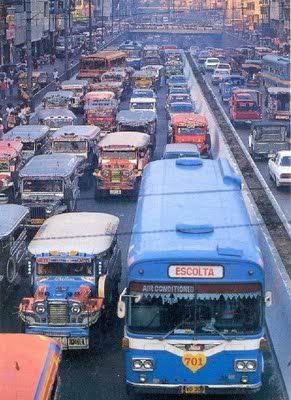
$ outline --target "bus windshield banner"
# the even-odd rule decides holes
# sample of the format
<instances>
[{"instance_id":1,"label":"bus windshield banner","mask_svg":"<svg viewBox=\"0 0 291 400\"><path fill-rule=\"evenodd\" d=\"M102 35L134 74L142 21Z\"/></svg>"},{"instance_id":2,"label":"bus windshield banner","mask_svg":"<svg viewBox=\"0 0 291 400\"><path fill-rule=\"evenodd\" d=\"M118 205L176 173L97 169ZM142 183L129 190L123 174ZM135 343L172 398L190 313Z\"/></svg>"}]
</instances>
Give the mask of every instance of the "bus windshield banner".
<instances>
[{"instance_id":1,"label":"bus windshield banner","mask_svg":"<svg viewBox=\"0 0 291 400\"><path fill-rule=\"evenodd\" d=\"M223 278L224 270L223 266L217 265L219 266L213 265L171 265L168 271L169 277L174 278L193 278L208 279Z\"/></svg>"}]
</instances>

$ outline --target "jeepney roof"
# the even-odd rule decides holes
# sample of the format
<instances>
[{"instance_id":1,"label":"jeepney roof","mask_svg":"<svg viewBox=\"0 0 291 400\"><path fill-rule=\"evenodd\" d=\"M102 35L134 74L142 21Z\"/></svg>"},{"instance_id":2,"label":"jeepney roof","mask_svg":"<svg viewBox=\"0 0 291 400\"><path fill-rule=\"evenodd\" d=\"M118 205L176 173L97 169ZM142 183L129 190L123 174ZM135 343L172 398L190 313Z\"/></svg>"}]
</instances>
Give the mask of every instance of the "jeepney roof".
<instances>
[{"instance_id":1,"label":"jeepney roof","mask_svg":"<svg viewBox=\"0 0 291 400\"><path fill-rule=\"evenodd\" d=\"M101 50L103 51L99 51L93 54L85 55L81 56L82 60L88 60L92 59L93 60L102 59L106 58L108 60L113 60L115 59L124 57L124 59L127 55L127 53L123 51L107 50Z\"/></svg>"},{"instance_id":2,"label":"jeepney roof","mask_svg":"<svg viewBox=\"0 0 291 400\"><path fill-rule=\"evenodd\" d=\"M278 94L289 94L290 96L290 88L284 87L269 87L267 90L269 94L277 95Z\"/></svg>"},{"instance_id":3,"label":"jeepney roof","mask_svg":"<svg viewBox=\"0 0 291 400\"><path fill-rule=\"evenodd\" d=\"M23 146L21 142L17 141L7 140L1 140L0 143L0 157L7 156L5 157L12 158L14 157L21 152Z\"/></svg>"},{"instance_id":4,"label":"jeepney roof","mask_svg":"<svg viewBox=\"0 0 291 400\"><path fill-rule=\"evenodd\" d=\"M19 175L21 178L28 177L67 177L71 175L76 168L80 162L80 158L69 154L56 153L58 154L47 154L35 156L29 160L27 164L20 170Z\"/></svg>"},{"instance_id":5,"label":"jeepney roof","mask_svg":"<svg viewBox=\"0 0 291 400\"><path fill-rule=\"evenodd\" d=\"M73 91L61 90L59 91L52 91L48 92L44 95L43 100L45 100L54 97L63 97L69 99L75 96Z\"/></svg>"},{"instance_id":6,"label":"jeepney roof","mask_svg":"<svg viewBox=\"0 0 291 400\"><path fill-rule=\"evenodd\" d=\"M143 71L148 71L149 69L149 71L153 70L158 71L162 70L165 67L162 65L148 65L144 66L140 69Z\"/></svg>"},{"instance_id":7,"label":"jeepney roof","mask_svg":"<svg viewBox=\"0 0 291 400\"><path fill-rule=\"evenodd\" d=\"M67 125L69 126L64 126L58 129L54 132L52 133L51 138L54 139L64 139L69 138L88 139L86 140L94 139L95 137L100 135L101 130L99 127L92 125Z\"/></svg>"},{"instance_id":8,"label":"jeepney roof","mask_svg":"<svg viewBox=\"0 0 291 400\"><path fill-rule=\"evenodd\" d=\"M87 80L74 79L70 79L70 80L63 81L60 86L63 90L63 87L86 87L88 85L89 81Z\"/></svg>"},{"instance_id":9,"label":"jeepney roof","mask_svg":"<svg viewBox=\"0 0 291 400\"><path fill-rule=\"evenodd\" d=\"M29 212L28 208L21 205L13 204L2 204L0 207L0 240L10 235L13 231L23 220L27 216Z\"/></svg>"},{"instance_id":10,"label":"jeepney roof","mask_svg":"<svg viewBox=\"0 0 291 400\"><path fill-rule=\"evenodd\" d=\"M34 141L38 139L40 139L48 135L50 129L46 126L38 125L20 125L15 127L6 133L3 137L4 140L29 140Z\"/></svg>"},{"instance_id":11,"label":"jeepney roof","mask_svg":"<svg viewBox=\"0 0 291 400\"><path fill-rule=\"evenodd\" d=\"M123 83L118 81L104 81L100 82L94 83L89 86L92 90L93 91L98 91L99 88L104 89L106 90L102 90L103 92L107 90L105 89L107 88L121 88L123 87Z\"/></svg>"},{"instance_id":12,"label":"jeepney roof","mask_svg":"<svg viewBox=\"0 0 291 400\"><path fill-rule=\"evenodd\" d=\"M54 340L46 336L9 333L1 333L0 348L1 359L0 376L0 388L1 398L6 399L19 399L24 400L39 399L48 400L51 392L53 383L56 379L61 349L60 345Z\"/></svg>"},{"instance_id":13,"label":"jeepney roof","mask_svg":"<svg viewBox=\"0 0 291 400\"><path fill-rule=\"evenodd\" d=\"M90 91L92 92L88 92L84 97L84 101L99 100L108 100L116 98L114 92L110 91Z\"/></svg>"},{"instance_id":14,"label":"jeepney roof","mask_svg":"<svg viewBox=\"0 0 291 400\"><path fill-rule=\"evenodd\" d=\"M72 251L88 255L96 255L104 252L110 247L119 224L119 218L111 214L92 212L76 212L70 213L55 215L45 221L36 234L28 247L29 252L34 255L40 255L47 254L51 251L57 251L61 253L69 253Z\"/></svg>"},{"instance_id":15,"label":"jeepney roof","mask_svg":"<svg viewBox=\"0 0 291 400\"><path fill-rule=\"evenodd\" d=\"M261 71L261 65L260 65L256 63L246 63L242 64L242 69L255 69L259 71L260 69Z\"/></svg>"},{"instance_id":16,"label":"jeepney roof","mask_svg":"<svg viewBox=\"0 0 291 400\"><path fill-rule=\"evenodd\" d=\"M171 115L171 125L182 126L192 125L199 126L199 125L204 126L208 126L208 122L206 117L205 116L201 114L197 114L193 112L194 113L175 113Z\"/></svg>"},{"instance_id":17,"label":"jeepney roof","mask_svg":"<svg viewBox=\"0 0 291 400\"><path fill-rule=\"evenodd\" d=\"M98 147L105 148L103 147L112 146L118 146L133 147L137 148L146 146L149 144L150 140L150 136L147 134L139 132L123 131L125 132L113 132L108 134L99 142Z\"/></svg>"},{"instance_id":18,"label":"jeepney roof","mask_svg":"<svg viewBox=\"0 0 291 400\"><path fill-rule=\"evenodd\" d=\"M121 110L117 115L117 123L129 124L130 125L138 126L145 123L154 122L157 118L157 117L155 112L151 110Z\"/></svg>"},{"instance_id":19,"label":"jeepney roof","mask_svg":"<svg viewBox=\"0 0 291 400\"><path fill-rule=\"evenodd\" d=\"M54 118L70 118L74 120L77 118L74 113L70 110L63 108L55 108L51 109L41 109L36 112L36 115L38 119L43 120L41 119Z\"/></svg>"},{"instance_id":20,"label":"jeepney roof","mask_svg":"<svg viewBox=\"0 0 291 400\"><path fill-rule=\"evenodd\" d=\"M156 103L156 98L152 97L153 98L143 97L134 97L130 98L130 103L136 102L137 103Z\"/></svg>"},{"instance_id":21,"label":"jeepney roof","mask_svg":"<svg viewBox=\"0 0 291 400\"><path fill-rule=\"evenodd\" d=\"M135 71L132 76L134 78L142 78L140 79L148 78L152 78L156 76L156 72L151 70L141 70L139 71Z\"/></svg>"}]
</instances>

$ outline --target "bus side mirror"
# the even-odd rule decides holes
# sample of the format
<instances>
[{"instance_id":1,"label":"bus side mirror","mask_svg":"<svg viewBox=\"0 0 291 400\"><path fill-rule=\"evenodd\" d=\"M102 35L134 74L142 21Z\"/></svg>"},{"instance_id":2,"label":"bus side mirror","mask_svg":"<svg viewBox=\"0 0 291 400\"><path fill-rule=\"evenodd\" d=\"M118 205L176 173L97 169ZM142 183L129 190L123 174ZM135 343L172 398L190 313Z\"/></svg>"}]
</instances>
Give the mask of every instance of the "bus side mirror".
<instances>
[{"instance_id":1,"label":"bus side mirror","mask_svg":"<svg viewBox=\"0 0 291 400\"><path fill-rule=\"evenodd\" d=\"M271 307L272 303L272 292L270 291L266 291L265 296L265 303L266 307Z\"/></svg>"}]
</instances>

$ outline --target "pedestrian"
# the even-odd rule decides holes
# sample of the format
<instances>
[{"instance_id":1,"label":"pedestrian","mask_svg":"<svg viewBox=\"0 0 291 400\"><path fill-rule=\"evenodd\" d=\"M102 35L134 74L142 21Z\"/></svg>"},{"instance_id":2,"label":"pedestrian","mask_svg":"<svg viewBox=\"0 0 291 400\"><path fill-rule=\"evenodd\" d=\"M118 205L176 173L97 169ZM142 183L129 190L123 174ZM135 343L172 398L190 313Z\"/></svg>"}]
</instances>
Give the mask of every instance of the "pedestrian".
<instances>
[{"instance_id":1,"label":"pedestrian","mask_svg":"<svg viewBox=\"0 0 291 400\"><path fill-rule=\"evenodd\" d=\"M7 117L7 130L9 130L15 127L17 122L15 112L11 112Z\"/></svg>"},{"instance_id":2,"label":"pedestrian","mask_svg":"<svg viewBox=\"0 0 291 400\"><path fill-rule=\"evenodd\" d=\"M0 97L3 101L4 100L6 99L7 83L4 79L1 79L0 82Z\"/></svg>"},{"instance_id":3,"label":"pedestrian","mask_svg":"<svg viewBox=\"0 0 291 400\"><path fill-rule=\"evenodd\" d=\"M55 68L53 72L53 78L55 81L56 82L60 81L59 80L59 74L57 69Z\"/></svg>"},{"instance_id":4,"label":"pedestrian","mask_svg":"<svg viewBox=\"0 0 291 400\"><path fill-rule=\"evenodd\" d=\"M14 82L12 78L10 77L8 77L7 80L7 84L9 92L9 96L12 97L13 95L13 88Z\"/></svg>"},{"instance_id":5,"label":"pedestrian","mask_svg":"<svg viewBox=\"0 0 291 400\"><path fill-rule=\"evenodd\" d=\"M3 119L1 117L0 120L0 140L1 140L3 139L4 129Z\"/></svg>"},{"instance_id":6,"label":"pedestrian","mask_svg":"<svg viewBox=\"0 0 291 400\"><path fill-rule=\"evenodd\" d=\"M34 59L33 62L33 67L36 71L38 68L38 63L37 59Z\"/></svg>"},{"instance_id":7,"label":"pedestrian","mask_svg":"<svg viewBox=\"0 0 291 400\"><path fill-rule=\"evenodd\" d=\"M7 103L6 111L7 115L10 115L15 110L13 105L11 104L13 103Z\"/></svg>"}]
</instances>

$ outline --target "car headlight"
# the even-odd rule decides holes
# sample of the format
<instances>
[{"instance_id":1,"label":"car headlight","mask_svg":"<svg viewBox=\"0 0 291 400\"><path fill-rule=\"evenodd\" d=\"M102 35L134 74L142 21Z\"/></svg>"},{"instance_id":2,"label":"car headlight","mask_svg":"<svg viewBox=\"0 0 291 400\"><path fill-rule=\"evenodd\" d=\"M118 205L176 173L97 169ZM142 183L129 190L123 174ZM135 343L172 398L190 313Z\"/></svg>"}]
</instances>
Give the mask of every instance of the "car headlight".
<instances>
[{"instance_id":1,"label":"car headlight","mask_svg":"<svg viewBox=\"0 0 291 400\"><path fill-rule=\"evenodd\" d=\"M252 372L256 370L257 368L257 361L255 360L236 360L235 363L235 370L238 372Z\"/></svg>"},{"instance_id":2,"label":"car headlight","mask_svg":"<svg viewBox=\"0 0 291 400\"><path fill-rule=\"evenodd\" d=\"M132 369L138 371L152 371L154 368L154 361L151 359L132 359Z\"/></svg>"},{"instance_id":3,"label":"car headlight","mask_svg":"<svg viewBox=\"0 0 291 400\"><path fill-rule=\"evenodd\" d=\"M44 303L38 303L34 306L36 307L34 308L36 313L41 314L45 313L46 309L46 308Z\"/></svg>"},{"instance_id":4,"label":"car headlight","mask_svg":"<svg viewBox=\"0 0 291 400\"><path fill-rule=\"evenodd\" d=\"M81 308L80 304L76 303L73 303L71 307L71 310L72 314L79 314L81 312Z\"/></svg>"}]
</instances>

